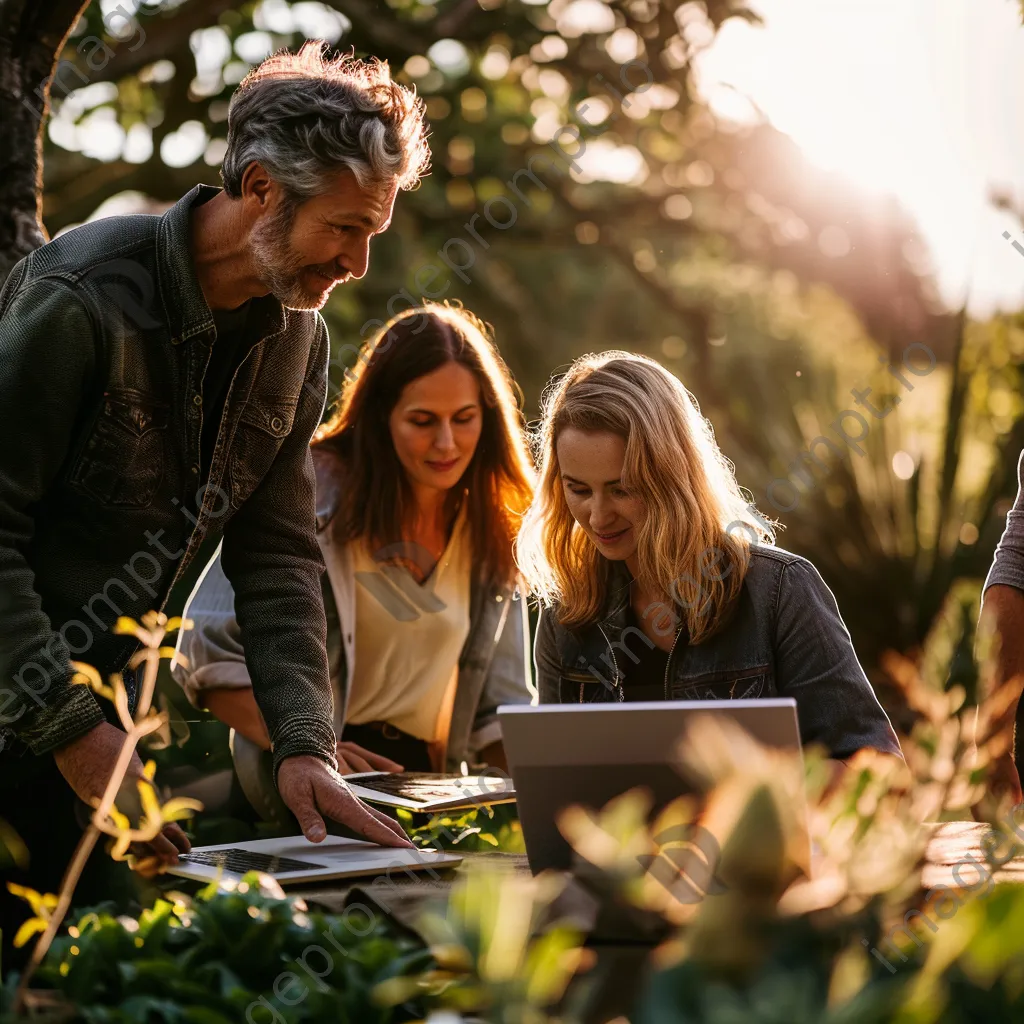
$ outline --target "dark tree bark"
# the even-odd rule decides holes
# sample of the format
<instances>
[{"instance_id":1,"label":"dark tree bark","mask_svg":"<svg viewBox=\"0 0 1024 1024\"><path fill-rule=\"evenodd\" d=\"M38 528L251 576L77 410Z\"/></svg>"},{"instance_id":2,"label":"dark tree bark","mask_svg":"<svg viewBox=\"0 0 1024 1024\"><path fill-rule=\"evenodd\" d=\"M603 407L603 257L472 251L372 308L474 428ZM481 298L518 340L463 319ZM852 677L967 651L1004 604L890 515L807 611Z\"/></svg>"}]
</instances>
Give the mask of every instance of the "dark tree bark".
<instances>
[{"instance_id":1,"label":"dark tree bark","mask_svg":"<svg viewBox=\"0 0 1024 1024\"><path fill-rule=\"evenodd\" d=\"M0 144L0 285L19 260L49 239L42 221L42 131L50 104L50 87L60 53L79 16L88 5L88 0L54 0L44 3L34 0L0 0Z\"/></svg>"}]
</instances>

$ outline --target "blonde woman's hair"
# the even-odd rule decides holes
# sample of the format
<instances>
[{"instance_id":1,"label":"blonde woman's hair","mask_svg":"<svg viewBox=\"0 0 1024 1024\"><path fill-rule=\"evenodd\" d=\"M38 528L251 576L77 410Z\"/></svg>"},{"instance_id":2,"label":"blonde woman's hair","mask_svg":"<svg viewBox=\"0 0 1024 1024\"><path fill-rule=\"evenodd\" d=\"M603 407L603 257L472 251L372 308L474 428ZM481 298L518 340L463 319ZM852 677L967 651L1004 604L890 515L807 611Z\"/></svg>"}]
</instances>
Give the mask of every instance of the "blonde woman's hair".
<instances>
[{"instance_id":1,"label":"blonde woman's hair","mask_svg":"<svg viewBox=\"0 0 1024 1024\"><path fill-rule=\"evenodd\" d=\"M531 589L546 605L557 605L560 622L569 629L599 620L606 606L610 565L574 520L566 501L556 450L557 439L565 428L618 434L626 442L622 486L645 503L646 517L636 530L639 580L663 595L694 644L716 632L731 610L748 568L751 543L775 542L771 524L755 515L739 489L731 465L718 448L711 427L682 383L656 361L626 352L609 352L579 358L564 376L553 383L545 397L542 420L534 439L540 468L538 487L517 539L517 561Z\"/></svg>"}]
</instances>

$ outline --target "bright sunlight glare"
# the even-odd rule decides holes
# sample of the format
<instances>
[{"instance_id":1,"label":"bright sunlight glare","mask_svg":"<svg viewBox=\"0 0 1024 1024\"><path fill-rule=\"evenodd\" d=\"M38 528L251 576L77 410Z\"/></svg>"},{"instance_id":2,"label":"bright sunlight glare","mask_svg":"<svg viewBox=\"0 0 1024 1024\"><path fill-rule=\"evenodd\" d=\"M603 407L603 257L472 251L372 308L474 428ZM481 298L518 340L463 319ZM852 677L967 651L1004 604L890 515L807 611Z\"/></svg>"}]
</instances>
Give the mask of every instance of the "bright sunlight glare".
<instances>
[{"instance_id":1,"label":"bright sunlight glare","mask_svg":"<svg viewBox=\"0 0 1024 1024\"><path fill-rule=\"evenodd\" d=\"M972 311L990 311L994 306L1017 307L1024 298L1024 262L1002 237L1003 230L1021 230L1009 216L994 211L986 199L990 187L1009 187L1024 205L1024 38L1019 5L1008 0L752 0L767 24L759 29L733 18L698 64L700 88L719 116L734 120L750 119L749 99L779 129L792 137L815 165L839 172L860 189L893 193L916 220L932 252L942 293L950 303L960 303L970 287Z\"/></svg>"}]
</instances>

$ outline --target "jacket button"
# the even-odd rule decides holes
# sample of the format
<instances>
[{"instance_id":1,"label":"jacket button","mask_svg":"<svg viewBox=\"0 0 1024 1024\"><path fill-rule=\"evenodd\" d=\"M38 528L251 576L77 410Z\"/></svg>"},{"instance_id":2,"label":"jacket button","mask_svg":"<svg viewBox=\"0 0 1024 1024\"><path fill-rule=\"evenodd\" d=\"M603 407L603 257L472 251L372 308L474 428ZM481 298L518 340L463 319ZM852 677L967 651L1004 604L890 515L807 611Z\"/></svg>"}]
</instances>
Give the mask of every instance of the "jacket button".
<instances>
[{"instance_id":1,"label":"jacket button","mask_svg":"<svg viewBox=\"0 0 1024 1024\"><path fill-rule=\"evenodd\" d=\"M495 599L497 603L501 603L504 599L502 595L498 594Z\"/></svg>"},{"instance_id":2,"label":"jacket button","mask_svg":"<svg viewBox=\"0 0 1024 1024\"><path fill-rule=\"evenodd\" d=\"M198 475L200 470L198 464L193 464L190 469L190 472L194 475Z\"/></svg>"},{"instance_id":3,"label":"jacket button","mask_svg":"<svg viewBox=\"0 0 1024 1024\"><path fill-rule=\"evenodd\" d=\"M200 393L196 393L193 397L193 403L196 407L200 407L202 404L202 396Z\"/></svg>"},{"instance_id":4,"label":"jacket button","mask_svg":"<svg viewBox=\"0 0 1024 1024\"><path fill-rule=\"evenodd\" d=\"M279 417L275 417L271 421L271 427L275 432L280 431L283 427L283 420Z\"/></svg>"}]
</instances>

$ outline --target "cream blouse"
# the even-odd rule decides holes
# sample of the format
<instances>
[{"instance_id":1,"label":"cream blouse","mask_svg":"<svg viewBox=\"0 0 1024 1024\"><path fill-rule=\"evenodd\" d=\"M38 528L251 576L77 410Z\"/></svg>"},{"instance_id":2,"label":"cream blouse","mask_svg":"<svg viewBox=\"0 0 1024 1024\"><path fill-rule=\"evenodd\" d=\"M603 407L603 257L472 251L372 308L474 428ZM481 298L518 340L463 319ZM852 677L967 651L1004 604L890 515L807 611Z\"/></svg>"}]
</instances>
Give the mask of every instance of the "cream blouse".
<instances>
[{"instance_id":1,"label":"cream blouse","mask_svg":"<svg viewBox=\"0 0 1024 1024\"><path fill-rule=\"evenodd\" d=\"M470 594L472 559L464 507L457 519L447 546L430 576L420 585L405 567L375 563L364 540L350 544L356 580L356 618L354 672L350 678L346 722L356 724L382 720L429 743L445 736L456 684L459 658L470 629Z\"/></svg>"}]
</instances>

